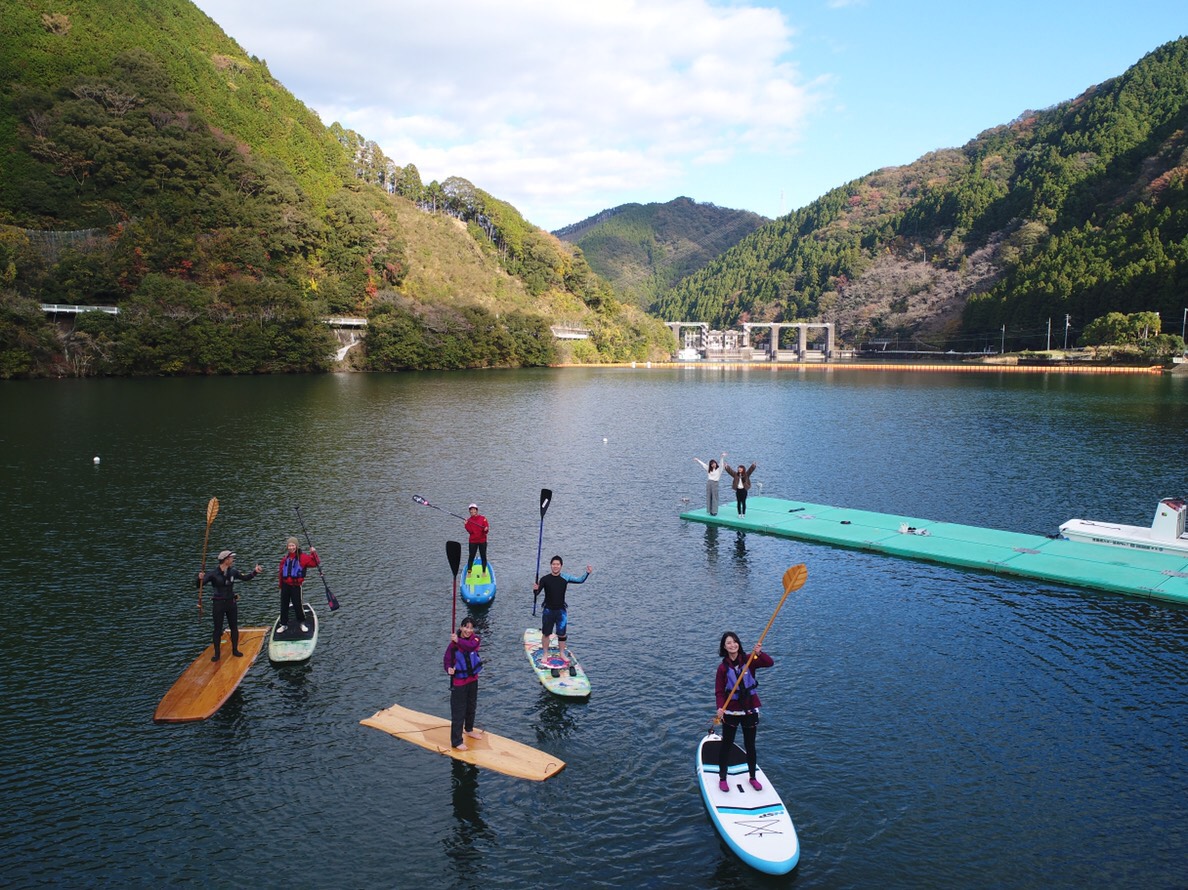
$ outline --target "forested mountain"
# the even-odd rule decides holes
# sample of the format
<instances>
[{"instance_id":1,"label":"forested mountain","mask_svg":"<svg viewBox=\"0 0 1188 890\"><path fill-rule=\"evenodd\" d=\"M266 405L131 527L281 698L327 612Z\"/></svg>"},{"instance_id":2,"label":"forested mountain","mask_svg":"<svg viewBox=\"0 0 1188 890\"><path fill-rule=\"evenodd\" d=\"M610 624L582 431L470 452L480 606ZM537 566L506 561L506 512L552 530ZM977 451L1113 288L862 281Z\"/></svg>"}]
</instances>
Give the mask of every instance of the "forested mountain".
<instances>
[{"instance_id":1,"label":"forested mountain","mask_svg":"<svg viewBox=\"0 0 1188 890\"><path fill-rule=\"evenodd\" d=\"M1150 53L1121 76L1091 88L1075 99L983 132L962 148L936 151L907 166L884 169L830 191L815 203L762 227L658 299L653 308L665 319L706 320L722 327L742 321L816 319L837 322L841 335L851 341L895 335L941 348L976 349L1004 338L1007 349L1043 348L1048 321L1060 332L1067 314L1074 334L1107 312L1159 312L1166 330L1178 336L1188 283L1188 39L1181 38Z\"/></svg>"},{"instance_id":2,"label":"forested mountain","mask_svg":"<svg viewBox=\"0 0 1188 890\"><path fill-rule=\"evenodd\" d=\"M710 203L698 203L685 196L662 204L625 204L553 232L556 236L580 247L592 269L614 286L616 293L629 302L642 306L649 305L681 279L704 266L768 220L752 212L722 208Z\"/></svg>"},{"instance_id":3,"label":"forested mountain","mask_svg":"<svg viewBox=\"0 0 1188 890\"><path fill-rule=\"evenodd\" d=\"M244 373L329 368L335 340L319 319L328 314L368 315L370 323L362 365L378 369L543 364L559 357L548 325L560 322L589 327L594 336L577 344L580 359L648 358L669 335L662 325L614 299L610 287L592 272L579 251L525 222L516 210L459 179L423 186L413 164L398 166L360 135L324 124L272 77L263 61L247 53L188 0L117 0L50 7L32 0L0 0L0 294L0 377L46 374ZM66 335L46 320L37 303L117 304L119 315L89 313Z\"/></svg>"}]
</instances>

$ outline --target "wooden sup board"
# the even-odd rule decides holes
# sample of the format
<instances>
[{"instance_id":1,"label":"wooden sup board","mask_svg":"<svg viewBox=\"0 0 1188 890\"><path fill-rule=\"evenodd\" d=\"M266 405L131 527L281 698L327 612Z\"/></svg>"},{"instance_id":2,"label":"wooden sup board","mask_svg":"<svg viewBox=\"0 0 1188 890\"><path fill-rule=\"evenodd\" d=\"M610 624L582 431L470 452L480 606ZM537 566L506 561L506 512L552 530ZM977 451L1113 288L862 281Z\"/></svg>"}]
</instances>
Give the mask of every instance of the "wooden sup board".
<instances>
[{"instance_id":1,"label":"wooden sup board","mask_svg":"<svg viewBox=\"0 0 1188 890\"><path fill-rule=\"evenodd\" d=\"M316 612L308 602L302 602L303 615L299 620L291 617L284 634L278 635L277 628L281 625L279 616L273 625L268 644L268 656L271 662L298 662L306 660L312 655L318 641L318 622ZM303 622L309 627L308 631L302 632L300 627Z\"/></svg>"},{"instance_id":2,"label":"wooden sup board","mask_svg":"<svg viewBox=\"0 0 1188 890\"><path fill-rule=\"evenodd\" d=\"M728 772L729 791L724 792L719 789L719 757L723 747L721 736L711 733L701 740L697 754L697 775L703 799L712 822L727 846L751 867L768 874L787 874L797 865L800 853L798 839L792 820L779 796L760 768L755 775L763 788L757 792L750 784L745 751L736 744L730 746Z\"/></svg>"},{"instance_id":3,"label":"wooden sup board","mask_svg":"<svg viewBox=\"0 0 1188 890\"><path fill-rule=\"evenodd\" d=\"M160 701L153 718L156 723L176 723L200 721L211 717L226 701L235 690L260 652L268 627L256 627L239 629L239 644L243 657L232 656L229 631L225 631L221 643L221 659L217 662L210 661L214 653L213 644L209 645L183 673Z\"/></svg>"},{"instance_id":4,"label":"wooden sup board","mask_svg":"<svg viewBox=\"0 0 1188 890\"><path fill-rule=\"evenodd\" d=\"M485 605L491 603L496 593L496 584L495 573L488 562L485 572L480 561L477 557L469 572L464 571L460 586L460 596L467 605Z\"/></svg>"},{"instance_id":5,"label":"wooden sup board","mask_svg":"<svg viewBox=\"0 0 1188 890\"><path fill-rule=\"evenodd\" d=\"M588 697L591 693L590 680L571 649L566 649L566 662L562 662L554 649L546 658L542 650L540 629L529 628L524 632L523 641L525 653L534 672L544 687L549 691L560 696L581 698Z\"/></svg>"},{"instance_id":6,"label":"wooden sup board","mask_svg":"<svg viewBox=\"0 0 1188 890\"><path fill-rule=\"evenodd\" d=\"M397 705L393 705L360 722L431 751L448 756L460 761L515 777L538 781L544 781L565 768L565 763L556 757L523 744L485 731L481 739L463 737L468 750L454 749L450 743L450 720L414 711Z\"/></svg>"}]
</instances>

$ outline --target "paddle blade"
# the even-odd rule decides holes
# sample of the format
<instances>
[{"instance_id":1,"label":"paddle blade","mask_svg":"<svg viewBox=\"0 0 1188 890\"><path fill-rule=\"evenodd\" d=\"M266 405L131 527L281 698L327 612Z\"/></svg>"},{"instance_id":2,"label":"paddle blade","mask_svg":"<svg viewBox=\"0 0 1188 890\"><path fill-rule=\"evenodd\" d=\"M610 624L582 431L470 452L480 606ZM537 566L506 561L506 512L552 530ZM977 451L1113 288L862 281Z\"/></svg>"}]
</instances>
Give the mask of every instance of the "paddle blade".
<instances>
[{"instance_id":1,"label":"paddle blade","mask_svg":"<svg viewBox=\"0 0 1188 890\"><path fill-rule=\"evenodd\" d=\"M418 495L414 495L413 499L417 504L427 506L432 506L426 499Z\"/></svg>"},{"instance_id":2,"label":"paddle blade","mask_svg":"<svg viewBox=\"0 0 1188 890\"><path fill-rule=\"evenodd\" d=\"M212 497L208 503L206 514L206 522L208 527L212 524L218 513L219 507L219 503L217 497Z\"/></svg>"},{"instance_id":3,"label":"paddle blade","mask_svg":"<svg viewBox=\"0 0 1188 890\"><path fill-rule=\"evenodd\" d=\"M459 570L461 555L461 546L460 542L450 540L446 542L446 547L447 557L453 574L456 578Z\"/></svg>"},{"instance_id":4,"label":"paddle blade","mask_svg":"<svg viewBox=\"0 0 1188 890\"><path fill-rule=\"evenodd\" d=\"M803 586L807 579L807 567L803 564L798 564L787 569L783 576L783 586L786 594L799 589Z\"/></svg>"},{"instance_id":5,"label":"paddle blade","mask_svg":"<svg viewBox=\"0 0 1188 890\"><path fill-rule=\"evenodd\" d=\"M552 492L548 489L542 489L540 495L540 514L542 521L552 499Z\"/></svg>"},{"instance_id":6,"label":"paddle blade","mask_svg":"<svg viewBox=\"0 0 1188 890\"><path fill-rule=\"evenodd\" d=\"M333 612L339 609L340 605L337 599L328 586L327 585L325 591L326 593L329 611Z\"/></svg>"}]
</instances>

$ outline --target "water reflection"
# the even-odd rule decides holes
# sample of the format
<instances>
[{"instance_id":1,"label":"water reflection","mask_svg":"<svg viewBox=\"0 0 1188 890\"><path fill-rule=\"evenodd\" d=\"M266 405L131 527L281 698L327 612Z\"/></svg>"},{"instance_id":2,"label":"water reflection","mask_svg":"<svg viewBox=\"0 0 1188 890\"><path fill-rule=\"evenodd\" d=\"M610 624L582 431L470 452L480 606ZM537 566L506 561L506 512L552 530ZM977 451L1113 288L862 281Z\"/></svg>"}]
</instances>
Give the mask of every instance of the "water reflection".
<instances>
[{"instance_id":1,"label":"water reflection","mask_svg":"<svg viewBox=\"0 0 1188 890\"><path fill-rule=\"evenodd\" d=\"M565 739L569 738L579 726L578 715L584 712L589 699L566 699L543 690L538 697L538 705L540 717L537 727L537 737L540 742Z\"/></svg>"},{"instance_id":2,"label":"water reflection","mask_svg":"<svg viewBox=\"0 0 1188 890\"><path fill-rule=\"evenodd\" d=\"M451 799L454 822L451 832L443 839L443 847L455 871L459 883L474 884L475 869L481 863L483 854L482 843L495 841L495 835L482 817L479 794L479 782L480 770L475 766L458 761L451 760Z\"/></svg>"}]
</instances>

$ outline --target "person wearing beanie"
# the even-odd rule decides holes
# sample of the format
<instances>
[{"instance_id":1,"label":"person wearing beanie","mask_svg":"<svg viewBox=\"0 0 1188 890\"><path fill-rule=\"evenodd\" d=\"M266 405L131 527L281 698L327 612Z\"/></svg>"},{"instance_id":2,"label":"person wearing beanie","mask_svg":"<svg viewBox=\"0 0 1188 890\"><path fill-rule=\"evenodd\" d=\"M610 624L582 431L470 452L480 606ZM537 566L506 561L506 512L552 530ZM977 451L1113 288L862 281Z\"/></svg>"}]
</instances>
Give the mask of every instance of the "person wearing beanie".
<instances>
[{"instance_id":1,"label":"person wearing beanie","mask_svg":"<svg viewBox=\"0 0 1188 890\"><path fill-rule=\"evenodd\" d=\"M478 505L472 502L469 506L469 517L465 521L465 529L469 533L468 556L466 574L470 573L476 554L480 557L483 570L486 571L488 567L487 558L487 543L490 527L487 519L479 513Z\"/></svg>"},{"instance_id":2,"label":"person wearing beanie","mask_svg":"<svg viewBox=\"0 0 1188 890\"><path fill-rule=\"evenodd\" d=\"M302 633L309 632L309 627L303 620L303 612L301 591L306 569L319 566L320 561L315 548L311 547L309 554L302 552L296 537L289 537L287 541L287 550L280 563L278 570L278 581L281 599L280 623L276 630L277 635L283 634L287 631L288 616L290 605L295 611L295 620L301 622L300 627Z\"/></svg>"}]
</instances>

